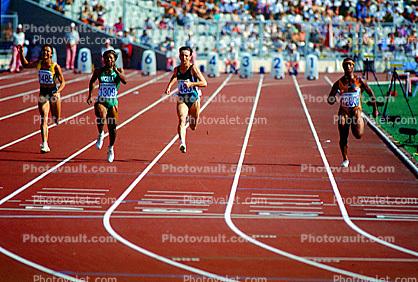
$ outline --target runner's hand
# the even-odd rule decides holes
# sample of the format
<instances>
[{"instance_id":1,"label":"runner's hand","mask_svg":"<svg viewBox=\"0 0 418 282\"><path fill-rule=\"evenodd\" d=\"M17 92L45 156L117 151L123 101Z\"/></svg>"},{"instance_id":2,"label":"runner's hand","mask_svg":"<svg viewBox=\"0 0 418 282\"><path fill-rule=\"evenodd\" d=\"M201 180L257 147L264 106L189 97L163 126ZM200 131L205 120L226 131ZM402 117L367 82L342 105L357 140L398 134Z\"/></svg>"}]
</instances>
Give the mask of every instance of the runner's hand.
<instances>
[{"instance_id":1,"label":"runner's hand","mask_svg":"<svg viewBox=\"0 0 418 282\"><path fill-rule=\"evenodd\" d=\"M191 87L193 82L189 81L191 80L187 80L184 82L187 88L190 88Z\"/></svg>"},{"instance_id":2,"label":"runner's hand","mask_svg":"<svg viewBox=\"0 0 418 282\"><path fill-rule=\"evenodd\" d=\"M373 111L373 116L374 118L378 117L379 113L378 109L376 108L374 108Z\"/></svg>"},{"instance_id":3,"label":"runner's hand","mask_svg":"<svg viewBox=\"0 0 418 282\"><path fill-rule=\"evenodd\" d=\"M23 50L24 52L23 47L22 45L18 45L16 46L19 53L22 54L23 54Z\"/></svg>"},{"instance_id":4,"label":"runner's hand","mask_svg":"<svg viewBox=\"0 0 418 282\"><path fill-rule=\"evenodd\" d=\"M92 102L91 96L88 96L87 101L86 101L89 106L90 104L91 106Z\"/></svg>"},{"instance_id":5,"label":"runner's hand","mask_svg":"<svg viewBox=\"0 0 418 282\"><path fill-rule=\"evenodd\" d=\"M336 97L334 96L329 96L327 99L328 104L333 105L336 101Z\"/></svg>"}]
</instances>

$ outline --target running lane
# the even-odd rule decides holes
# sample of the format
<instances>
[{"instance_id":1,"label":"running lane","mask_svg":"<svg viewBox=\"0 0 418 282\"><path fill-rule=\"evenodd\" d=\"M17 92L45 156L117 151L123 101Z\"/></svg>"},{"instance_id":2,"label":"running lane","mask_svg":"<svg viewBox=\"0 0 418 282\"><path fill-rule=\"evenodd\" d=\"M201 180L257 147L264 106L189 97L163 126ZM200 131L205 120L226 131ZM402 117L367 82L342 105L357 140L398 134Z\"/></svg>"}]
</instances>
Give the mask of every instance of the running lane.
<instances>
[{"instance_id":1,"label":"running lane","mask_svg":"<svg viewBox=\"0 0 418 282\"><path fill-rule=\"evenodd\" d=\"M130 183L139 171L145 168L147 164L176 131L177 120L175 112L175 103L169 98L130 122L118 131L118 139L115 147L116 157L114 163L110 164L105 161L107 138L103 149L99 151L93 146L60 169L57 173L50 174L3 205L1 211L2 215L0 224L4 230L10 230L2 239L1 246L24 257L59 271L70 271L72 276L118 277L118 281L137 281L141 278L145 281L152 281L153 277L164 278L177 277L167 274L167 266L144 256L139 256L124 246L115 242L103 228L101 217L105 211ZM162 82L140 89L140 95L128 95L125 103L121 99L120 124L131 116L160 98L168 79L167 76ZM77 130L72 131L68 130L56 133L66 137L69 148L60 147L58 160L74 152L97 136L95 127L91 125L80 125L79 131L90 132L87 137L75 143L70 141L81 137ZM87 239L100 238L107 240L112 239L106 243L95 243L88 240L62 244L48 242L38 243L34 240L23 240L25 234L31 234L39 239L47 235L56 237L85 235ZM29 274L36 275L40 273L36 270L28 268L27 272L14 272L8 277L25 278ZM226 77L212 80L205 93L212 93ZM182 278L183 272L174 269L172 274ZM61 206L61 209L55 208L44 209L45 206ZM29 173L33 179L40 173ZM7 216L14 213L13 221ZM126 259L131 257L135 257L127 263ZM129 217L129 212L121 215ZM94 218L87 217L96 215L100 217ZM42 218L50 215L54 218ZM29 216L29 218L24 218L18 216Z\"/></svg>"}]
</instances>

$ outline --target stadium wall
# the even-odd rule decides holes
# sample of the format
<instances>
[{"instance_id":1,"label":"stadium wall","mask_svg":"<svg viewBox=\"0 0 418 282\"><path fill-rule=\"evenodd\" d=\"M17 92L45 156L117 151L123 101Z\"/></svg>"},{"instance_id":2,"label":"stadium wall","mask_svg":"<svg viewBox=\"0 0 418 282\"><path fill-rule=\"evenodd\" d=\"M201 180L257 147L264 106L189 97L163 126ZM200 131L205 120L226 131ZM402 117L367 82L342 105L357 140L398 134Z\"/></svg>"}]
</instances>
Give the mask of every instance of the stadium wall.
<instances>
[{"instance_id":1,"label":"stadium wall","mask_svg":"<svg viewBox=\"0 0 418 282\"><path fill-rule=\"evenodd\" d=\"M36 1L22 0L11 1L10 10L18 13L19 21L24 27L26 39L30 40L37 37L40 41L40 44L49 43L53 45L56 49L58 62L61 66L65 66L66 48L64 39L69 27L72 22L76 23L80 38L80 43L78 46L78 50L85 47L91 49L93 64L97 67L101 66L101 50L106 39L111 39L111 45L116 49L120 47L121 40L113 36L111 36L91 26L64 16L58 12L41 6ZM131 60L131 68L141 69L142 54L147 49L137 44L133 44L133 54ZM157 70L166 70L166 59L165 54L156 51ZM76 58L76 66L77 64L77 56Z\"/></svg>"}]
</instances>

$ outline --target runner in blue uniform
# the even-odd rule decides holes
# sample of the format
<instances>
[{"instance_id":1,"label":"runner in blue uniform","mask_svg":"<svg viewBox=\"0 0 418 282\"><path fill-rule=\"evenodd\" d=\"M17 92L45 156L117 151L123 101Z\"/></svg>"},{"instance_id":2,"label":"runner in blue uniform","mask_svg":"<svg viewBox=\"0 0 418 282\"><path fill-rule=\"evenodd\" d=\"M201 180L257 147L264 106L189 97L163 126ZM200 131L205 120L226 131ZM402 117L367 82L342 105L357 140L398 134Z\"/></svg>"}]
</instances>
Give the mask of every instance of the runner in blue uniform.
<instances>
[{"instance_id":1,"label":"runner in blue uniform","mask_svg":"<svg viewBox=\"0 0 418 282\"><path fill-rule=\"evenodd\" d=\"M186 154L186 129L187 117L189 117L189 123L192 130L196 129L199 120L200 108L200 100L201 92L199 87L207 87L207 82L197 66L191 63L193 51L190 47L184 46L179 49L179 56L181 64L175 68L172 76L165 91L168 96L171 92L171 88L177 81L178 89L177 113L179 122L178 125L178 131L180 142L180 151Z\"/></svg>"}]
</instances>

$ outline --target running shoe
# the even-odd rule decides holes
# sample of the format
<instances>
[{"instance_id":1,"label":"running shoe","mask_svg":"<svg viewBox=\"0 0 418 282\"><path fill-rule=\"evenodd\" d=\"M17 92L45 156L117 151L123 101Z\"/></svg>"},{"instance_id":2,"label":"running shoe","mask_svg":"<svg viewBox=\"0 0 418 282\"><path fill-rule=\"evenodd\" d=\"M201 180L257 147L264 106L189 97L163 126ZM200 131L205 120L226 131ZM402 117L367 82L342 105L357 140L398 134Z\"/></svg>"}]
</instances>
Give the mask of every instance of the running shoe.
<instances>
[{"instance_id":1,"label":"running shoe","mask_svg":"<svg viewBox=\"0 0 418 282\"><path fill-rule=\"evenodd\" d=\"M186 153L186 144L182 142L183 143L181 143L179 148L182 153Z\"/></svg>"},{"instance_id":2,"label":"running shoe","mask_svg":"<svg viewBox=\"0 0 418 282\"><path fill-rule=\"evenodd\" d=\"M46 153L50 152L50 149L47 142L45 142L39 146L42 148L40 148L41 152L42 153Z\"/></svg>"},{"instance_id":3,"label":"running shoe","mask_svg":"<svg viewBox=\"0 0 418 282\"><path fill-rule=\"evenodd\" d=\"M100 132L102 133L99 133L96 144L96 148L99 150L101 149L103 145L104 133L105 132Z\"/></svg>"},{"instance_id":4,"label":"running shoe","mask_svg":"<svg viewBox=\"0 0 418 282\"><path fill-rule=\"evenodd\" d=\"M347 168L349 165L349 160L345 160L341 163L341 167Z\"/></svg>"},{"instance_id":5,"label":"running shoe","mask_svg":"<svg viewBox=\"0 0 418 282\"><path fill-rule=\"evenodd\" d=\"M114 158L114 151L113 146L109 146L108 149L108 161L109 163L113 162Z\"/></svg>"}]
</instances>

